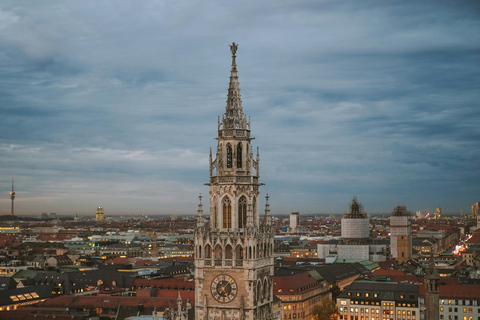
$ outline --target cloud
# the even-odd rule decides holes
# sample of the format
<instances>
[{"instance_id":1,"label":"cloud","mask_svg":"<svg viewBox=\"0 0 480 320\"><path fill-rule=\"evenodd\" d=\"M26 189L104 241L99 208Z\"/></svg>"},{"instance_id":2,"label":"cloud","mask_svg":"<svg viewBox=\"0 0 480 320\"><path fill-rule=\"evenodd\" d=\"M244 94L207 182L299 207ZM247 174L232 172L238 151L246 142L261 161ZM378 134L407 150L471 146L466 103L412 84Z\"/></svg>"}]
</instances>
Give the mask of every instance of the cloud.
<instances>
[{"instance_id":1,"label":"cloud","mask_svg":"<svg viewBox=\"0 0 480 320\"><path fill-rule=\"evenodd\" d=\"M25 4L15 1L4 1L0 6L0 175L0 189L8 193L10 176L18 178L18 210L28 213L55 211L59 213L89 212L101 203L112 212L191 213L195 211L198 192L207 193L209 147L216 146L217 117L224 112L231 60L227 45L233 41L240 43L237 59L244 111L252 120L253 147L260 146L263 192L270 193L272 206L279 214L292 211L336 213L345 211L352 196L356 194L369 212L387 213L400 202L412 210L440 206L447 212L456 212L478 201L479 112L479 6L472 3L403 3L379 1L346 2L320 1L270 1L238 3L215 1L163 3L158 1L81 3L73 1ZM0 212L9 212L8 201L1 200Z\"/></svg>"}]
</instances>

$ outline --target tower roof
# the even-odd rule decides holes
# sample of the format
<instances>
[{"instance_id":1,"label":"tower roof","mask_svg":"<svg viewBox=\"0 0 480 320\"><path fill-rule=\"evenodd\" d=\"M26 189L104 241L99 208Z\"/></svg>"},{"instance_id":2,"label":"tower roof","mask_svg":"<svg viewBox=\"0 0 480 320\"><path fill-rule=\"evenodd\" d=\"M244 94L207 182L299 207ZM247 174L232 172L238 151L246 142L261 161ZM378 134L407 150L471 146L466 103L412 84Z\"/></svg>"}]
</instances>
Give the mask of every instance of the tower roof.
<instances>
[{"instance_id":1,"label":"tower roof","mask_svg":"<svg viewBox=\"0 0 480 320\"><path fill-rule=\"evenodd\" d=\"M238 49L238 45L234 41L230 47L232 55L232 59L231 72L228 92L227 99L226 110L224 115L222 119L222 123L223 129L247 129L247 122L246 117L243 113L238 77L236 62L236 53Z\"/></svg>"}]
</instances>

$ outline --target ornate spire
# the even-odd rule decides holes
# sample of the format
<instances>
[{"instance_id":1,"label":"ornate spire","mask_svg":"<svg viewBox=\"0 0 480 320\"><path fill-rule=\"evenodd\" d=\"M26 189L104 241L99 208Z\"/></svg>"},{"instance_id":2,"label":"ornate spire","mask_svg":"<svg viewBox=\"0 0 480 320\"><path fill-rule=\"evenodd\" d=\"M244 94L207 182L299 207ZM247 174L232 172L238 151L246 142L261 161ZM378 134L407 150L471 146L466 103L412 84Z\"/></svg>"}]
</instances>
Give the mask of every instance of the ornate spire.
<instances>
[{"instance_id":1,"label":"ornate spire","mask_svg":"<svg viewBox=\"0 0 480 320\"><path fill-rule=\"evenodd\" d=\"M202 196L203 195L199 194L199 202L197 212L198 213L197 218L197 227L203 227L204 225L203 209L202 202Z\"/></svg>"},{"instance_id":2,"label":"ornate spire","mask_svg":"<svg viewBox=\"0 0 480 320\"><path fill-rule=\"evenodd\" d=\"M222 121L223 129L247 129L247 122L246 117L243 113L238 78L236 62L236 53L238 49L238 45L234 41L230 47L232 55L232 61L230 81L229 86L227 100L226 111L223 117Z\"/></svg>"},{"instance_id":3,"label":"ornate spire","mask_svg":"<svg viewBox=\"0 0 480 320\"><path fill-rule=\"evenodd\" d=\"M269 195L267 194L265 198L266 199L265 208L265 222L267 226L271 226L271 218L269 204L268 199L269 201Z\"/></svg>"}]
</instances>

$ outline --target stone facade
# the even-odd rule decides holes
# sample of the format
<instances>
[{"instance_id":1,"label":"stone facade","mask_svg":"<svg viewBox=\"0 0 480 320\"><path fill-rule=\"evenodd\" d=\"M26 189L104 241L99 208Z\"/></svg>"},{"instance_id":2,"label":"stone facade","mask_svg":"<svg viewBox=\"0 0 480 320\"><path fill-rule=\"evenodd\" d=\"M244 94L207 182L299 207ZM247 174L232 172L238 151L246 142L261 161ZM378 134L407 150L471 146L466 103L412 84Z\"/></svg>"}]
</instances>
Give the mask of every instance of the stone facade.
<instances>
[{"instance_id":1,"label":"stone facade","mask_svg":"<svg viewBox=\"0 0 480 320\"><path fill-rule=\"evenodd\" d=\"M250 124L242 109L236 64L236 54L237 46L234 42L231 46L232 56L232 64L226 111L218 123L218 143L215 160L210 152L209 166L210 210L210 224L206 223L203 216L203 209L200 196L197 221L194 238L195 248L195 319L233 319L268 320L272 319L273 284L273 232L267 195L264 220L261 226L258 211L259 186L263 185L259 181L259 152L254 159L251 145Z\"/></svg>"}]
</instances>

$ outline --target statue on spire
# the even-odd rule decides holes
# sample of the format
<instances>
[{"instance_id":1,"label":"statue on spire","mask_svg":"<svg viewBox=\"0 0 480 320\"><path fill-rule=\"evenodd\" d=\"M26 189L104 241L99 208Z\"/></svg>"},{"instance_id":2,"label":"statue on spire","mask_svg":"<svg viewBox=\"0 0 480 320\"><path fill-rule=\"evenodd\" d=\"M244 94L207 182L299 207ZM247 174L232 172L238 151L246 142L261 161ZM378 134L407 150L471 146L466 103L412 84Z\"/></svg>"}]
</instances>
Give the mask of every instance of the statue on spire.
<instances>
[{"instance_id":1,"label":"statue on spire","mask_svg":"<svg viewBox=\"0 0 480 320\"><path fill-rule=\"evenodd\" d=\"M235 57L238 48L238 44L237 44L234 42L233 41L231 46L230 44L230 48L232 55L234 55Z\"/></svg>"}]
</instances>

